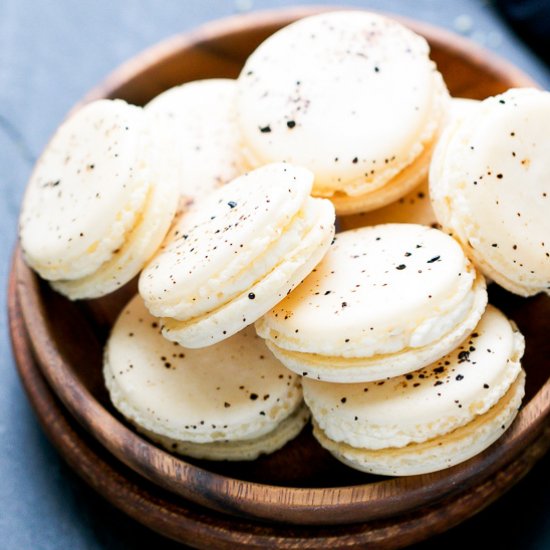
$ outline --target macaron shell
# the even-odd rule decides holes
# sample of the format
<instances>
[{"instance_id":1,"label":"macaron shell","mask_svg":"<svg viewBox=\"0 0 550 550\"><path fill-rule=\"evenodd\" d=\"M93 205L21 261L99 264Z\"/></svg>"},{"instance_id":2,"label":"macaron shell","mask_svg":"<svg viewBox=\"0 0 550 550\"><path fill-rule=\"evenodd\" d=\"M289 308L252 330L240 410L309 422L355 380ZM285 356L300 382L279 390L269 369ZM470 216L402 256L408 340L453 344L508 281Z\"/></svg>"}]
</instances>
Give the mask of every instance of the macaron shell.
<instances>
[{"instance_id":1,"label":"macaron shell","mask_svg":"<svg viewBox=\"0 0 550 550\"><path fill-rule=\"evenodd\" d=\"M29 182L23 203L20 219L21 246L27 263L45 279L76 279L93 273L100 265L109 260L124 242L127 234L135 224L145 205L150 183L138 170L140 156L144 149L143 131L146 123L141 109L121 101L99 100L84 106L60 126L37 163Z\"/></svg>"},{"instance_id":2,"label":"macaron shell","mask_svg":"<svg viewBox=\"0 0 550 550\"><path fill-rule=\"evenodd\" d=\"M430 473L445 469L465 461L482 452L491 445L509 428L516 416L524 394L525 374L522 370L509 390L496 405L483 414L478 416L471 422L450 433L422 443L414 443L401 448L383 449L375 451L357 448L330 440L314 421L313 434L322 446L331 452L336 458L352 468L373 474L393 476L406 476Z\"/></svg>"},{"instance_id":3,"label":"macaron shell","mask_svg":"<svg viewBox=\"0 0 550 550\"><path fill-rule=\"evenodd\" d=\"M280 422L294 411L302 399L299 377L286 370L272 355L252 329L248 329L217 345L198 351L184 349L162 337L158 321L148 313L140 297L136 296L122 312L114 326L105 351L104 377L113 405L131 422L159 435L175 439L202 443L224 440L238 440L255 438L272 431Z\"/></svg>"},{"instance_id":4,"label":"macaron shell","mask_svg":"<svg viewBox=\"0 0 550 550\"><path fill-rule=\"evenodd\" d=\"M135 277L160 246L176 213L179 194L179 175L176 168L170 134L160 120L149 116L152 126L150 134L155 145L145 149L149 155L150 178L151 184L144 210L138 218L136 224L126 236L125 243L114 253L113 257L92 274L82 278L70 281L55 281L51 284L56 290L73 300L78 299L100 297L116 290ZM157 146L164 141L163 147ZM147 162L144 155L142 161Z\"/></svg>"},{"instance_id":5,"label":"macaron shell","mask_svg":"<svg viewBox=\"0 0 550 550\"><path fill-rule=\"evenodd\" d=\"M461 120L451 127L439 146L430 177L430 187L435 210L442 224L457 236L482 270L498 283L511 291L524 296L532 295L550 289L550 219L547 214L550 203L550 190L547 183L550 179L550 160L545 148L548 143L548 127L550 123L550 93L528 89L512 90L483 101L472 115Z\"/></svg>"},{"instance_id":6,"label":"macaron shell","mask_svg":"<svg viewBox=\"0 0 550 550\"><path fill-rule=\"evenodd\" d=\"M346 384L381 380L410 372L421 368L429 364L455 349L474 329L487 305L487 293L483 276L479 275L473 288L472 306L466 318L438 340L428 345L415 348L407 348L401 351L384 355L376 355L369 357L347 358L339 356L326 356L315 354L290 351L276 345L273 341L266 339L266 345L279 360L289 369L303 376L327 382ZM263 335L263 330L257 325L258 334Z\"/></svg>"},{"instance_id":7,"label":"macaron shell","mask_svg":"<svg viewBox=\"0 0 550 550\"><path fill-rule=\"evenodd\" d=\"M196 443L176 440L160 436L136 426L136 429L171 452L199 459L214 460L243 461L254 460L263 454L270 454L280 449L299 434L310 418L310 413L306 406L302 404L297 407L294 412L280 422L272 431L253 439L230 441L223 441L208 443Z\"/></svg>"},{"instance_id":8,"label":"macaron shell","mask_svg":"<svg viewBox=\"0 0 550 550\"><path fill-rule=\"evenodd\" d=\"M286 350L349 358L395 353L409 347L421 347L438 340L469 315L474 297L473 285L477 275L456 241L438 230L414 224L388 224L338 233L329 251L320 264L294 292L264 316L257 326L260 335Z\"/></svg>"},{"instance_id":9,"label":"macaron shell","mask_svg":"<svg viewBox=\"0 0 550 550\"><path fill-rule=\"evenodd\" d=\"M197 205L187 221L186 213L169 237L165 245L144 270L139 280L139 290L149 310L156 316L167 316L184 320L214 310L242 292L256 279L270 271L288 250L264 257L264 262L259 263L259 272L252 272L250 268L268 248L279 240L300 211L310 192L313 176L308 170L280 163L265 166L237 178Z\"/></svg>"},{"instance_id":10,"label":"macaron shell","mask_svg":"<svg viewBox=\"0 0 550 550\"><path fill-rule=\"evenodd\" d=\"M494 406L508 390L521 370L520 360L524 350L524 339L515 326L496 308L489 306L474 332L453 352L423 369L402 376L366 384L338 385L303 378L304 398L320 427L331 440L346 443L355 447L375 450L423 442L448 433L468 423Z\"/></svg>"},{"instance_id":11,"label":"macaron shell","mask_svg":"<svg viewBox=\"0 0 550 550\"><path fill-rule=\"evenodd\" d=\"M174 126L175 139L180 158L180 191L186 204L192 203L245 172L248 168L242 153L242 146L236 112L237 85L235 80L222 78L193 81L170 89L157 96L145 106L146 111L153 112L168 118Z\"/></svg>"},{"instance_id":12,"label":"macaron shell","mask_svg":"<svg viewBox=\"0 0 550 550\"><path fill-rule=\"evenodd\" d=\"M204 347L218 342L253 323L289 294L316 267L328 250L334 234L334 210L331 203L323 199L307 198L305 211L309 214L306 218L310 225L309 231L304 235L294 249L283 256L283 260L261 279L255 282L241 294L219 308L200 317L184 321L167 318L162 318L162 333L168 339L190 348Z\"/></svg>"},{"instance_id":13,"label":"macaron shell","mask_svg":"<svg viewBox=\"0 0 550 550\"><path fill-rule=\"evenodd\" d=\"M429 47L425 40L394 21L365 11L343 11L320 14L300 20L282 29L264 41L248 59L238 79L239 94L237 103L243 134L251 162L257 164L279 160L305 165L315 173L314 195L328 197L339 191L356 197L381 187L417 158L433 139L441 123L443 107L448 97L440 76L429 57Z\"/></svg>"}]
</instances>

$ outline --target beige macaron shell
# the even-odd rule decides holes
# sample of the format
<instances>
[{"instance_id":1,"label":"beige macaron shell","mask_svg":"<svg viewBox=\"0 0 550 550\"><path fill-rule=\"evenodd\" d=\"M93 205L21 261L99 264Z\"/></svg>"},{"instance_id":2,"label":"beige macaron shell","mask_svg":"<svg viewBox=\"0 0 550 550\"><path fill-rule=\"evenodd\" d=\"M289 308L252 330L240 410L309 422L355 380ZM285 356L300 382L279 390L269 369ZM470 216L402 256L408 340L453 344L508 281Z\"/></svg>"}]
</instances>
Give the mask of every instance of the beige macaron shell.
<instances>
[{"instance_id":1,"label":"beige macaron shell","mask_svg":"<svg viewBox=\"0 0 550 550\"><path fill-rule=\"evenodd\" d=\"M157 96L145 106L145 110L167 117L174 126L176 144L180 157L180 191L186 202L193 202L209 194L214 190L245 172L247 168L242 151L242 146L236 114L236 105L237 85L235 80L222 78L193 81L170 89Z\"/></svg>"},{"instance_id":2,"label":"beige macaron shell","mask_svg":"<svg viewBox=\"0 0 550 550\"><path fill-rule=\"evenodd\" d=\"M140 297L136 296L122 312L113 328L105 353L104 376L113 403L118 410L131 421L156 434L176 439L202 443L223 440L238 440L258 437L271 431L296 409L301 400L299 378L284 368L272 355L252 329L247 329L220 344L198 351L184 349L162 337L157 321L147 311Z\"/></svg>"},{"instance_id":3,"label":"beige macaron shell","mask_svg":"<svg viewBox=\"0 0 550 550\"><path fill-rule=\"evenodd\" d=\"M261 279L255 282L242 293L220 307L199 317L183 321L162 317L163 335L170 340L175 341L186 347L193 348L206 346L218 342L251 324L273 307L292 291L315 267L327 252L334 234L334 208L328 200L308 198L304 210L305 218L309 224L309 230L302 235L295 248L279 258L279 263Z\"/></svg>"},{"instance_id":4,"label":"beige macaron shell","mask_svg":"<svg viewBox=\"0 0 550 550\"><path fill-rule=\"evenodd\" d=\"M395 353L409 347L422 347L441 338L470 315L475 296L473 289L476 273L457 242L439 230L412 224L387 224L350 231L337 234L333 245L316 269L284 300L264 316L256 325L260 335L287 350L350 358Z\"/></svg>"},{"instance_id":5,"label":"beige macaron shell","mask_svg":"<svg viewBox=\"0 0 550 550\"><path fill-rule=\"evenodd\" d=\"M179 194L179 178L171 134L165 124L154 115L147 114L150 124L149 138L151 143L144 151L140 170L144 173L148 170L147 180L151 183L145 206L135 225L125 236L125 242L115 252L112 258L100 266L98 270L92 274L76 280L52 282L52 287L72 299L93 298L105 295L117 289L137 275L144 265L157 250L165 237L176 212Z\"/></svg>"},{"instance_id":6,"label":"beige macaron shell","mask_svg":"<svg viewBox=\"0 0 550 550\"><path fill-rule=\"evenodd\" d=\"M244 460L254 460L263 454L270 454L280 449L288 442L296 437L301 431L310 418L310 412L303 403L297 407L290 415L282 420L272 431L253 439L229 441L219 441L208 443L195 443L173 439L161 436L137 426L137 430L170 451L179 454L199 459L239 461Z\"/></svg>"},{"instance_id":7,"label":"beige macaron shell","mask_svg":"<svg viewBox=\"0 0 550 550\"><path fill-rule=\"evenodd\" d=\"M296 247L308 225L299 214L311 190L312 173L305 169L279 163L269 165L253 171L234 180L198 204L188 219L186 213L172 232L166 244L142 272L139 283L139 290L148 308L154 315L171 317L184 320L213 311L244 291L273 268L283 256Z\"/></svg>"},{"instance_id":8,"label":"beige macaron shell","mask_svg":"<svg viewBox=\"0 0 550 550\"><path fill-rule=\"evenodd\" d=\"M304 397L321 429L333 441L342 441L355 447L377 450L392 447L403 447L411 443L419 443L447 433L469 422L495 405L507 391L521 370L520 360L524 350L524 338L499 310L489 305L476 330L456 350L425 368L402 376L366 384L338 385L303 378Z\"/></svg>"},{"instance_id":9,"label":"beige macaron shell","mask_svg":"<svg viewBox=\"0 0 550 550\"><path fill-rule=\"evenodd\" d=\"M146 123L141 109L121 101L99 100L84 106L62 124L42 154L31 177L23 203L20 219L20 234L22 250L29 265L47 279L76 279L93 273L102 264L110 259L125 240L126 234L134 225L146 203L150 182L143 178L138 169L144 143L143 134Z\"/></svg>"},{"instance_id":10,"label":"beige macaron shell","mask_svg":"<svg viewBox=\"0 0 550 550\"><path fill-rule=\"evenodd\" d=\"M484 100L473 114L454 124L446 133L438 150L430 178L431 193L435 211L442 224L460 239L481 269L502 286L515 293L526 296L550 289L550 218L548 214L550 203L550 158L545 148L548 143L548 128L550 124L550 93L529 89L512 89L504 94Z\"/></svg>"},{"instance_id":11,"label":"beige macaron shell","mask_svg":"<svg viewBox=\"0 0 550 550\"><path fill-rule=\"evenodd\" d=\"M421 368L431 363L458 346L464 339L474 329L487 305L487 295L485 282L483 276L479 275L473 287L473 299L470 311L464 319L439 339L434 342L421 347L407 348L397 352L384 355L380 354L367 357L352 358L339 356L322 355L292 351L278 347L272 340L266 340L267 346L286 367L302 376L329 382L343 383L368 382L396 376ZM257 331L262 334L261 330Z\"/></svg>"},{"instance_id":12,"label":"beige macaron shell","mask_svg":"<svg viewBox=\"0 0 550 550\"><path fill-rule=\"evenodd\" d=\"M315 173L314 195L330 197L337 191L356 196L380 188L416 159L433 139L441 124L442 112L447 93L430 57L427 42L398 23L376 14L359 11L343 11L321 14L300 20L282 29L264 41L248 59L239 77L238 109L245 143L249 150L250 162L259 164L276 160L284 160L306 166Z\"/></svg>"},{"instance_id":13,"label":"beige macaron shell","mask_svg":"<svg viewBox=\"0 0 550 550\"><path fill-rule=\"evenodd\" d=\"M414 443L401 448L370 450L353 447L344 443L337 443L329 439L315 423L313 433L317 440L339 460L351 467L366 472L380 475L399 476L417 475L434 472L450 467L465 461L482 452L497 440L508 428L516 416L524 394L525 374L522 370L502 399L484 414L478 416L471 422L458 428L450 433L422 443Z\"/></svg>"}]
</instances>

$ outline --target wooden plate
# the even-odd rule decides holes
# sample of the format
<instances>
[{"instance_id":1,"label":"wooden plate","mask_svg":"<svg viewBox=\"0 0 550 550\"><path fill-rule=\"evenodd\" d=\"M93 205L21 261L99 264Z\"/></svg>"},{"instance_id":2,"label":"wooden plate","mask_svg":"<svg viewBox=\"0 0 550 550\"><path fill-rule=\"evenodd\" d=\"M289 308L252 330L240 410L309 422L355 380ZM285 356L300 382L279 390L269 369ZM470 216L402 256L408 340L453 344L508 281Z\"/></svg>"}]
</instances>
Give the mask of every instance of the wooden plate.
<instances>
[{"instance_id":1,"label":"wooden plate","mask_svg":"<svg viewBox=\"0 0 550 550\"><path fill-rule=\"evenodd\" d=\"M550 423L541 431L540 435L511 462L498 472L477 485L441 501L386 520L376 520L360 524L333 527L270 525L229 517L188 503L148 482L123 465L78 425L49 388L31 352L31 347L15 290L16 280L12 275L10 283L10 330L18 369L27 394L45 432L58 451L81 478L118 508L137 521L167 537L200 548L216 548L233 550L237 546L251 546L262 548L365 548L368 544L380 549L400 548L442 532L476 513L523 476L550 447Z\"/></svg>"},{"instance_id":2,"label":"wooden plate","mask_svg":"<svg viewBox=\"0 0 550 550\"><path fill-rule=\"evenodd\" d=\"M110 406L101 378L102 347L114 318L135 290L135 283L103 299L85 302L71 303L55 293L29 270L16 251L12 275L25 322L40 368L54 391L74 417L119 460L158 486L208 508L239 516L299 524L340 524L389 518L442 501L480 484L512 461L541 434L550 410L549 351L545 327L550 316L550 298L542 296L522 300L494 287L490 299L516 321L528 340L524 365L528 374L528 387L524 406L516 422L503 438L484 453L467 462L445 471L427 475L396 479L369 476L344 467L316 444L308 430L280 451L251 463L231 464L182 460L158 448L134 432ZM312 9L294 9L276 12L256 13L210 24L194 32L167 41L127 63L87 96L88 100L101 97L120 97L136 103L144 103L164 89L185 81L205 77L236 76L244 60L256 45L275 30L302 15L313 13ZM406 22L430 41L434 56L454 96L480 98L500 92L512 86L533 85L532 81L517 69L459 37L423 24ZM503 488L496 484L490 498L495 498Z\"/></svg>"}]
</instances>

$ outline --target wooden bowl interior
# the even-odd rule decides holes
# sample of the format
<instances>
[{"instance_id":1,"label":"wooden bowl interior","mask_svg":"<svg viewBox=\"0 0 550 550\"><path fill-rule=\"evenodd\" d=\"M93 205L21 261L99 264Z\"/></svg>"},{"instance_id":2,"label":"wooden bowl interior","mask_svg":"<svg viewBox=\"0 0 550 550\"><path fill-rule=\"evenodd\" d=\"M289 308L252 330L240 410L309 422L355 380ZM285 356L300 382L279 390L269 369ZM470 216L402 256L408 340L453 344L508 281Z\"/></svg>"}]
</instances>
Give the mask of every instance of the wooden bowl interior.
<instances>
[{"instance_id":1,"label":"wooden bowl interior","mask_svg":"<svg viewBox=\"0 0 550 550\"><path fill-rule=\"evenodd\" d=\"M491 288L490 299L516 322L526 337L527 347L524 363L528 375L526 402L531 408L499 442L480 456L444 472L402 479L390 479L367 475L346 467L334 459L315 442L309 428L279 452L250 463L232 463L183 460L158 449L131 430L110 404L101 376L103 347L114 319L135 291L135 280L116 293L102 299L73 303L52 291L48 285L34 276L17 255L15 261L18 295L34 349L46 377L57 394L81 423L118 458L152 481L187 498L216 509L241 515L301 523L346 523L390 515L441 498L461 486L487 475L512 457L540 427L549 407L548 384L550 373L550 352L546 328L550 313L550 298L543 296L523 300L496 287ZM132 103L143 104L165 89L190 80L213 77L235 77L249 53L266 37L285 24L311 10L287 10L282 12L255 14L212 24L195 32L163 43L126 64L87 96L87 100L103 97L122 98ZM429 26L407 22L416 30L427 37L432 47L432 53L453 95L480 99L515 86L534 84L518 70L460 38Z\"/></svg>"}]
</instances>

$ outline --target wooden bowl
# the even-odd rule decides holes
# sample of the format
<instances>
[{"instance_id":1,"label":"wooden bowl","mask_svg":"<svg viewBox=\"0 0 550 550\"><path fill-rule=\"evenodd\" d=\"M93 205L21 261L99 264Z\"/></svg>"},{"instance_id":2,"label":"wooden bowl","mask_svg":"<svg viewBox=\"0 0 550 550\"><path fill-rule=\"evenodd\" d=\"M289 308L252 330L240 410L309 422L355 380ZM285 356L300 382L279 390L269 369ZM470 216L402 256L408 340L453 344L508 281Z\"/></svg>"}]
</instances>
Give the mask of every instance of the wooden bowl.
<instances>
[{"instance_id":1,"label":"wooden bowl","mask_svg":"<svg viewBox=\"0 0 550 550\"><path fill-rule=\"evenodd\" d=\"M524 300L495 287L491 291L491 301L515 320L526 337L527 347L524 363L528 376L527 393L522 410L514 424L499 441L479 456L442 472L405 478L386 478L371 476L347 468L335 460L316 443L308 429L279 452L250 463L220 463L182 459L165 452L136 433L116 412L110 404L101 377L102 348L115 317L135 290L135 282L107 297L97 300L72 303L55 293L24 265L20 252L15 251L12 278L32 347L42 372L52 389L79 423L116 458L154 484L187 500L214 510L243 517L305 525L333 525L389 519L440 502L474 489L514 461L526 448L538 441L548 422L550 407L550 363L545 321L550 317L550 299L544 295ZM119 97L141 105L169 87L194 79L212 77L235 77L247 56L265 37L297 18L320 10L300 8L274 12L254 13L209 24L194 32L176 37L155 47L127 63L86 96L86 100ZM453 95L480 99L515 86L534 86L533 82L519 70L461 38L424 24L406 21L407 25L426 37L431 44L433 57L442 72ZM517 476L502 484L492 484L484 502L489 502L517 480ZM462 519L466 517L478 508L464 508ZM14 335L15 346L26 346Z\"/></svg>"},{"instance_id":2,"label":"wooden bowl","mask_svg":"<svg viewBox=\"0 0 550 550\"><path fill-rule=\"evenodd\" d=\"M545 452L550 444L550 423L534 442L521 451L519 455L497 472L475 485L428 506L417 508L399 516L353 525L327 526L291 526L283 524L267 524L231 517L193 505L145 480L121 463L77 424L48 386L33 356L15 288L17 279L12 276L10 283L10 328L18 368L25 390L46 434L56 448L80 477L115 506L137 521L167 537L192 546L209 550L213 548L233 550L237 546L252 546L258 548L339 548L357 549L372 545L379 549L399 548L442 532L483 508L510 485L511 480L520 479Z\"/></svg>"}]
</instances>

